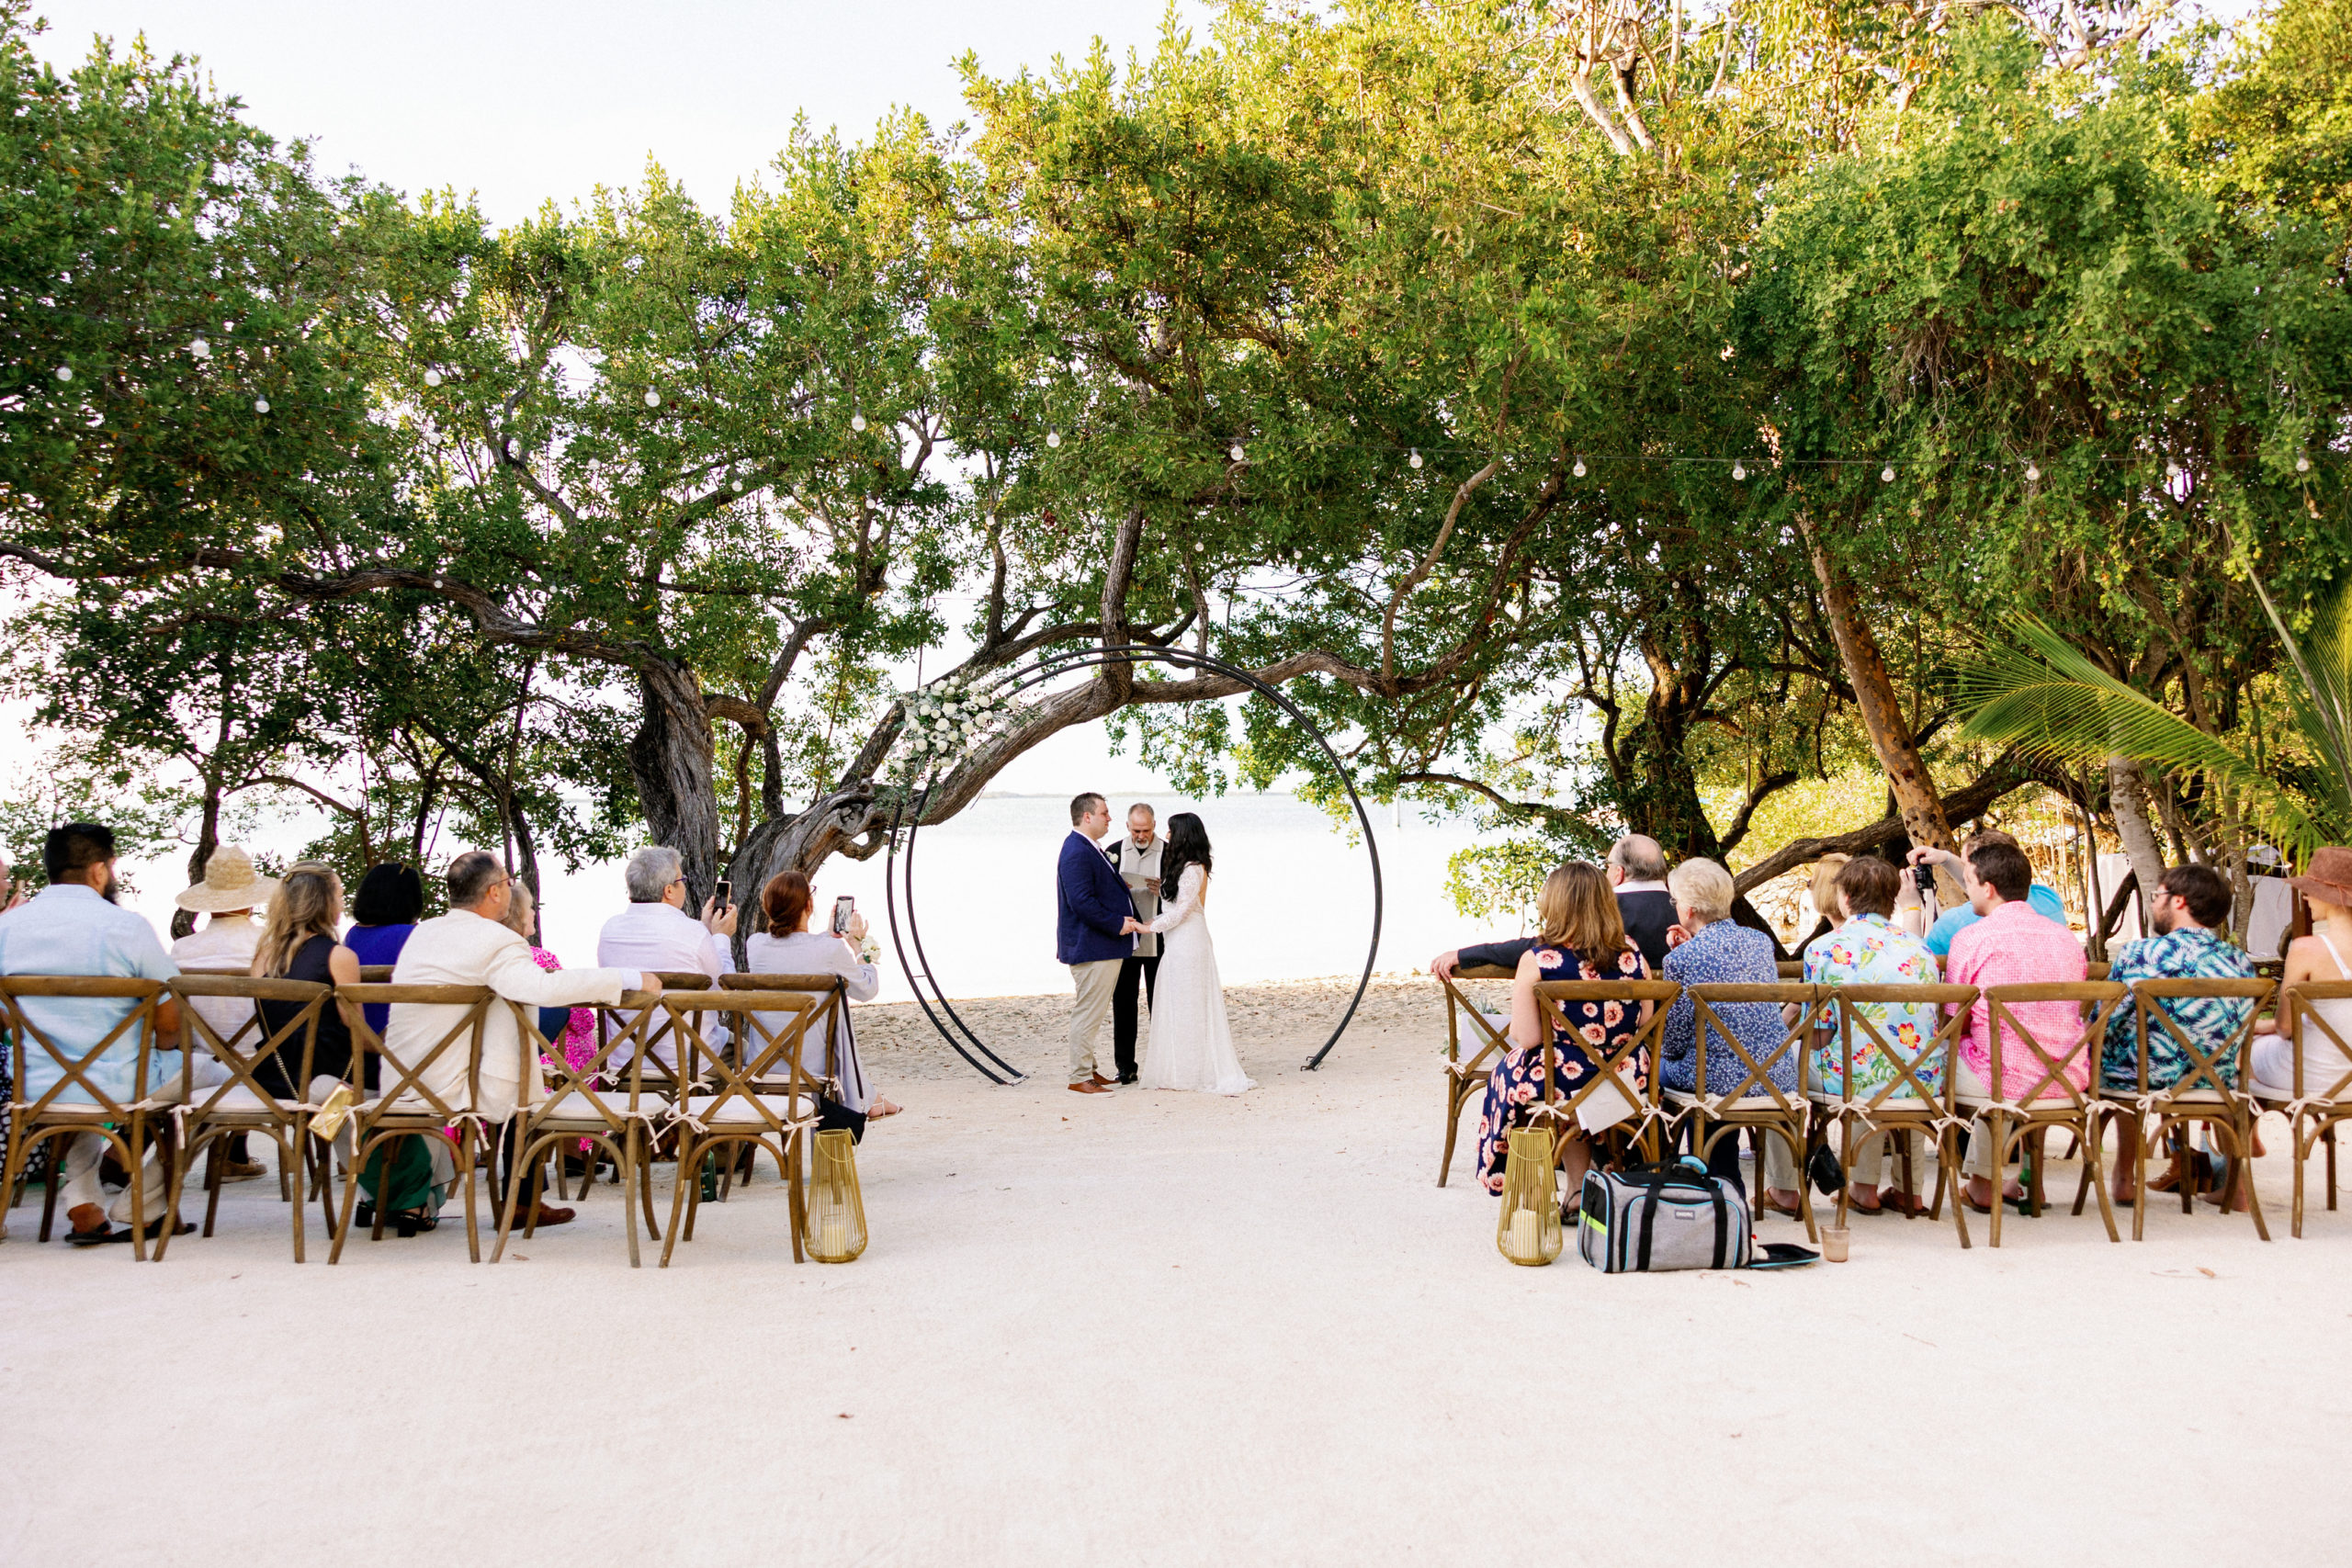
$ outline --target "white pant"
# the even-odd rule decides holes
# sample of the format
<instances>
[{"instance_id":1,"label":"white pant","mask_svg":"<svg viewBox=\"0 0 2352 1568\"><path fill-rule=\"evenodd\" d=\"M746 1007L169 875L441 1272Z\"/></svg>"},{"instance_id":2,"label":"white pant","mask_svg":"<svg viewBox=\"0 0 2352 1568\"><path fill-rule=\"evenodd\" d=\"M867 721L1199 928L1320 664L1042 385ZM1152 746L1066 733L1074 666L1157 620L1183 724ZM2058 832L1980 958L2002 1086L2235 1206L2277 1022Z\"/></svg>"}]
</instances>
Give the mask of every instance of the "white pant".
<instances>
[{"instance_id":1,"label":"white pant","mask_svg":"<svg viewBox=\"0 0 2352 1568\"><path fill-rule=\"evenodd\" d=\"M68 1139L61 1169L62 1201L69 1214L74 1208L105 1201L99 1177L102 1158L108 1146L106 1139L96 1134L78 1134ZM141 1167L141 1224L151 1224L164 1213L167 1203L166 1179L156 1157L157 1144L151 1140ZM150 1072L156 1080L150 1099L177 1104L183 1097L179 1052L158 1052L151 1058ZM204 1090L219 1087L230 1081L230 1070L209 1055L198 1052L189 1056L190 1090ZM130 1190L128 1187L109 1211L109 1218L117 1224L131 1224Z\"/></svg>"},{"instance_id":2,"label":"white pant","mask_svg":"<svg viewBox=\"0 0 2352 1568\"><path fill-rule=\"evenodd\" d=\"M1921 1134L1916 1131L1900 1134L1887 1131L1874 1131L1857 1134L1855 1122L1848 1121L1846 1136L1850 1140L1860 1136L1859 1145L1852 1148L1853 1161L1850 1177L1856 1185L1874 1188L1880 1186L1884 1158L1894 1139L1901 1138L1910 1153L1913 1186L1906 1190L1916 1196L1917 1177L1922 1165L1924 1144ZM1823 1087L1809 1055L1804 1064L1804 1083L1810 1091Z\"/></svg>"},{"instance_id":3,"label":"white pant","mask_svg":"<svg viewBox=\"0 0 2352 1568\"><path fill-rule=\"evenodd\" d=\"M1069 1082L1076 1083L1088 1080L1095 1074L1094 1043L1110 1016L1122 960L1114 959L1069 965L1077 991L1069 1043Z\"/></svg>"},{"instance_id":4,"label":"white pant","mask_svg":"<svg viewBox=\"0 0 2352 1568\"><path fill-rule=\"evenodd\" d=\"M1992 1178L1995 1156L1991 1135L1982 1117L1972 1122L1964 1167L1965 1175L1973 1178ZM1951 1059L1956 1094L1964 1099L1998 1099L1966 1062L1955 1051ZM2013 1123L2008 1131L2013 1134L2016 1128ZM2003 1169L2010 1162L2003 1161Z\"/></svg>"}]
</instances>

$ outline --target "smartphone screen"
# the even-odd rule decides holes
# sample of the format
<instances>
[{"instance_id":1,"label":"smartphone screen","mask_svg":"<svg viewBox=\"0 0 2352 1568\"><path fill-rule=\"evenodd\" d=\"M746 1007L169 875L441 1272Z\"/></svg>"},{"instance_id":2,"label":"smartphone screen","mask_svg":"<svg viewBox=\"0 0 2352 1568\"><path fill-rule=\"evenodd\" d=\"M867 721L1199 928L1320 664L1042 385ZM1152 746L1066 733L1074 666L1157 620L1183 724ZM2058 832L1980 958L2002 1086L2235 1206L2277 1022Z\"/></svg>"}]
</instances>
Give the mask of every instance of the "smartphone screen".
<instances>
[{"instance_id":1,"label":"smartphone screen","mask_svg":"<svg viewBox=\"0 0 2352 1568\"><path fill-rule=\"evenodd\" d=\"M716 883L716 905L722 909L731 905L731 885L729 880L722 878Z\"/></svg>"},{"instance_id":2,"label":"smartphone screen","mask_svg":"<svg viewBox=\"0 0 2352 1568\"><path fill-rule=\"evenodd\" d=\"M844 934L850 919L854 911L854 898L848 896L838 897L833 907L831 929L835 934Z\"/></svg>"}]
</instances>

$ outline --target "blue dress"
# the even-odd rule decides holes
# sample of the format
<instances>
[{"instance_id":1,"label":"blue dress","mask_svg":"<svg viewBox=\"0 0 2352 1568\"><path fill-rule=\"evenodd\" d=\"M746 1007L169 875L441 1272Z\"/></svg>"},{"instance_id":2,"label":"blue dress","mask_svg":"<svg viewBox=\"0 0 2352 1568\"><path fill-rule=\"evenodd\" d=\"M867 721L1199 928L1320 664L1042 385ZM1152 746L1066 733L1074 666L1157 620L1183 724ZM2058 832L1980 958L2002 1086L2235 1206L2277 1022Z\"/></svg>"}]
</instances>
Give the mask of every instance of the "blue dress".
<instances>
[{"instance_id":1,"label":"blue dress","mask_svg":"<svg viewBox=\"0 0 2352 1568\"><path fill-rule=\"evenodd\" d=\"M1722 919L1707 925L1667 955L1664 977L1687 986L1711 984L1772 984L1779 980L1771 941L1763 933ZM1715 1004L1711 1010L1757 1063L1771 1061L1767 1073L1774 1086L1785 1091L1794 1089L1798 1052L1793 1048L1770 1060L1789 1034L1779 1008L1772 1003ZM1696 1004L1686 990L1673 1004L1660 1043L1660 1084L1667 1089L1692 1092L1697 1076ZM1716 1094L1730 1094L1750 1079L1749 1069L1712 1026L1707 1049L1708 1091Z\"/></svg>"},{"instance_id":2,"label":"blue dress","mask_svg":"<svg viewBox=\"0 0 2352 1568\"><path fill-rule=\"evenodd\" d=\"M1543 1099L1542 1051L1537 1046L1508 1051L1491 1072L1479 1120L1476 1169L1486 1190L1498 1196L1503 1190L1509 1132L1532 1121L1533 1105ZM1555 1036L1555 1083L1561 1096L1572 1095L1599 1072L1598 1061L1619 1049L1639 1028L1640 1005L1613 1001L1563 1003L1568 1031ZM1634 980L1648 978L1646 964L1638 949L1630 944L1604 968L1572 950L1539 942L1532 949L1544 980ZM1646 1063L1636 1058L1636 1083L1646 1082Z\"/></svg>"},{"instance_id":3,"label":"blue dress","mask_svg":"<svg viewBox=\"0 0 2352 1568\"><path fill-rule=\"evenodd\" d=\"M375 926L353 925L344 936L344 944L352 950L362 966L393 965L415 927L412 923ZM388 1023L389 1009L385 1004L367 1004L362 1010L368 1026L380 1038Z\"/></svg>"}]
</instances>

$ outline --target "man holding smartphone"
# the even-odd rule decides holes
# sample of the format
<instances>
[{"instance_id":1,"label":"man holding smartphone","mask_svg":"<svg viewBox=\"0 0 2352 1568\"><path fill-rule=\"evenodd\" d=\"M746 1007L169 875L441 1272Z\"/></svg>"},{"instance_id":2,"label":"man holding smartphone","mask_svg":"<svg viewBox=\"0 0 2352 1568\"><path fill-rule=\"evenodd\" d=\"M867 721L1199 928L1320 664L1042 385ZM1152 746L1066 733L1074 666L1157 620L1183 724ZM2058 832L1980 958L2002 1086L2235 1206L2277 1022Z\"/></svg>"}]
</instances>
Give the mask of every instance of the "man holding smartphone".
<instances>
[{"instance_id":1,"label":"man holding smartphone","mask_svg":"<svg viewBox=\"0 0 2352 1568\"><path fill-rule=\"evenodd\" d=\"M1157 937L1148 933L1136 937L1134 953L1123 961L1112 999L1116 1071L1121 1085L1137 1082L1138 991L1155 1002L1159 950ZM1127 813L1125 832L1112 857L1130 896L1137 919L1148 924L1160 914L1161 859L1166 841L1156 835L1156 812L1150 805L1137 802Z\"/></svg>"}]
</instances>

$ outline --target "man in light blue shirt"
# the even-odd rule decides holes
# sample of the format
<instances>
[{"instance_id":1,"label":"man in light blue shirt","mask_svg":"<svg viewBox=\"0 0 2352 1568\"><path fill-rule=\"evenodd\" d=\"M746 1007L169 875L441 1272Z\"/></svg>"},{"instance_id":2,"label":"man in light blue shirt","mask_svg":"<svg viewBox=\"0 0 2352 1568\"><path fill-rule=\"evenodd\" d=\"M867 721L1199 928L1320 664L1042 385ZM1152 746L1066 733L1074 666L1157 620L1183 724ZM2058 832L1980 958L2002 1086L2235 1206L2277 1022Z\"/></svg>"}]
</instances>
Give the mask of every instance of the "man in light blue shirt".
<instances>
[{"instance_id":1,"label":"man in light blue shirt","mask_svg":"<svg viewBox=\"0 0 2352 1568\"><path fill-rule=\"evenodd\" d=\"M1924 937L1925 943L1940 962L1949 960L1953 935L1983 918L1969 904L1964 902L1941 913ZM2064 928L2069 924L2062 897L2056 891L2037 882L2031 885L2027 901L2032 910ZM1943 863L1955 879L1962 879L1962 858L1948 852L1930 848L1915 848L1907 858L1911 865ZM1962 847L1968 854L1987 844L2001 844L2022 849L2014 836L1996 829L1984 829L1972 836Z\"/></svg>"},{"instance_id":2,"label":"man in light blue shirt","mask_svg":"<svg viewBox=\"0 0 2352 1568\"><path fill-rule=\"evenodd\" d=\"M112 902L116 886L114 835L100 824L71 823L51 831L43 850L49 886L28 902L0 916L0 975L96 976L167 981L180 973L145 919ZM150 1055L145 1085L138 1084L139 1030L130 1027L80 1073L98 1092L125 1106L141 1098L177 1102L183 1091L181 1053L158 1049ZM133 999L119 998L27 998L17 1003L30 1025L74 1060L93 1049L137 1009ZM97 1175L107 1141L96 1134L77 1134L63 1144L62 1185L74 1244L130 1239L130 1231L111 1228ZM92 1094L37 1043L28 1041L21 1101L35 1104L63 1080L53 1104L95 1104ZM142 1221L152 1228L167 1209L165 1177L151 1145L142 1168ZM177 1040L181 1024L177 999L167 997L157 1009L157 1042ZM227 1082L227 1071L207 1055L193 1061L194 1089ZM114 1205L113 1221L130 1224L128 1193Z\"/></svg>"}]
</instances>

